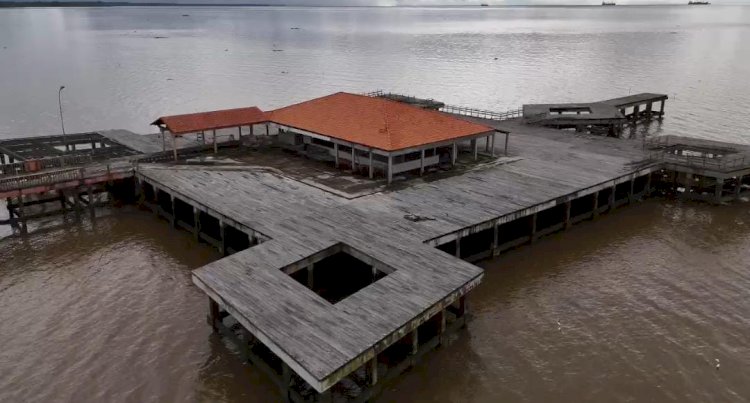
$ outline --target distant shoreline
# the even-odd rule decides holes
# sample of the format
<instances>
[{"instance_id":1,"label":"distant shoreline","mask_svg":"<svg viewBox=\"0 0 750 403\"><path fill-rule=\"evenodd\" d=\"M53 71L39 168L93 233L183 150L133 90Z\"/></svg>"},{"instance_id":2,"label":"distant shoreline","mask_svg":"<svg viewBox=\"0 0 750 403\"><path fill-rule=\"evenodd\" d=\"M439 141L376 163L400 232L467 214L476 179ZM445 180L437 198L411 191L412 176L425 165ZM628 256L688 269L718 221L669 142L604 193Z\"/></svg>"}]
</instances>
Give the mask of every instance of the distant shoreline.
<instances>
[{"instance_id":1,"label":"distant shoreline","mask_svg":"<svg viewBox=\"0 0 750 403\"><path fill-rule=\"evenodd\" d=\"M454 5L416 5L382 6L373 5L365 6L306 6L282 4L242 3L189 3L167 2L155 2L139 3L133 2L103 1L0 1L0 8L55 8L78 7L303 7L326 8L475 8L480 8L480 4ZM559 4L555 5L549 4L506 4L502 5L493 5L486 7L481 7L482 9L503 8L597 8L602 7L597 4ZM663 3L659 4L632 4L618 5L618 8L625 7L660 7L687 6L688 4ZM746 5L746 3L725 3L718 5Z\"/></svg>"}]
</instances>

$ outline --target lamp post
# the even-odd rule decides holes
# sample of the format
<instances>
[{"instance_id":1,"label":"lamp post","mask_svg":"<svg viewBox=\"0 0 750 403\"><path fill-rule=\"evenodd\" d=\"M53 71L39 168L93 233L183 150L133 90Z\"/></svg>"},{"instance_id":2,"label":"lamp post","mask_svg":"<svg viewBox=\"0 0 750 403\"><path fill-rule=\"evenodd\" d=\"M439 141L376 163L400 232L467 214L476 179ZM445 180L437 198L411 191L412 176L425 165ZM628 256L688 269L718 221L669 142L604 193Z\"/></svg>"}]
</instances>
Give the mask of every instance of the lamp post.
<instances>
[{"instance_id":1,"label":"lamp post","mask_svg":"<svg viewBox=\"0 0 750 403\"><path fill-rule=\"evenodd\" d=\"M65 87L66 86L61 86L59 87L58 96L58 101L60 116L64 143L66 152L68 151L68 147L65 130L64 123L62 106L61 101L61 95L62 91Z\"/></svg>"}]
</instances>

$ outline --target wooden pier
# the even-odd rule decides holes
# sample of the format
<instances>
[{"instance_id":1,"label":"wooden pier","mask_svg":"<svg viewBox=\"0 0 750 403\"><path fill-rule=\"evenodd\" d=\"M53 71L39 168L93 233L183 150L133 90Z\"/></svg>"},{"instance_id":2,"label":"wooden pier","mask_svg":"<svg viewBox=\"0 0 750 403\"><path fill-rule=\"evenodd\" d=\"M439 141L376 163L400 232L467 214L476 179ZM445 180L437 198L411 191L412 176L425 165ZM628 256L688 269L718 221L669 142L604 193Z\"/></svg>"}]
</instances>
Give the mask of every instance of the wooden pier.
<instances>
[{"instance_id":1,"label":"wooden pier","mask_svg":"<svg viewBox=\"0 0 750 403\"><path fill-rule=\"evenodd\" d=\"M452 115L512 136L512 140L496 147L491 136L453 143L449 164L438 164L428 173L418 163L412 172L399 173L394 185L353 171L342 181L361 183L352 194L347 187L335 188L329 178L340 173L334 163L291 157L278 164L269 163L268 150L252 150L236 141L224 144L231 152L205 163L186 163L187 158L216 151L212 146L181 151L177 163L171 150L128 158L116 188L170 224L215 247L224 257L193 272L193 281L208 297L208 321L214 330L235 341L243 358L271 377L287 401L364 401L377 395L386 382L416 363L422 355L446 342L446 335L467 325L467 294L481 282L483 271L470 263L531 242L657 193L721 203L750 194L750 147L677 137L641 142L584 134L572 136L567 132L533 124L502 114L459 113ZM86 164L86 170L61 171L60 175L79 175L36 184L33 175L10 176L5 192L27 192L35 186L44 186L36 194L52 194L61 183L75 183L74 189L86 189L96 168ZM620 99L614 107L652 99ZM120 132L120 144L141 142ZM11 198L11 209L24 208ZM320 171L318 178L302 173ZM112 182L111 171L103 180ZM252 133L242 140L251 143Z\"/></svg>"}]
</instances>

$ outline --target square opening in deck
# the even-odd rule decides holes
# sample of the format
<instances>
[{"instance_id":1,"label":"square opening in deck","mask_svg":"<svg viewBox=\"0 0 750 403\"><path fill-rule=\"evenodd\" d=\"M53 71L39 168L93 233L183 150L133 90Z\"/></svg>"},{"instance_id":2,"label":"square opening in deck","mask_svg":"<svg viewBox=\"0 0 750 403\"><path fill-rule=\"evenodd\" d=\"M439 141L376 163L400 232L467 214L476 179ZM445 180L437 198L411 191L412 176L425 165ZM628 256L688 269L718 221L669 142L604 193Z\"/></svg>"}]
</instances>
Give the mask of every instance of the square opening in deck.
<instances>
[{"instance_id":1,"label":"square opening in deck","mask_svg":"<svg viewBox=\"0 0 750 403\"><path fill-rule=\"evenodd\" d=\"M365 254L343 243L339 243L295 264L282 269L294 279L330 303L335 304L383 278L395 270L371 258Z\"/></svg>"}]
</instances>

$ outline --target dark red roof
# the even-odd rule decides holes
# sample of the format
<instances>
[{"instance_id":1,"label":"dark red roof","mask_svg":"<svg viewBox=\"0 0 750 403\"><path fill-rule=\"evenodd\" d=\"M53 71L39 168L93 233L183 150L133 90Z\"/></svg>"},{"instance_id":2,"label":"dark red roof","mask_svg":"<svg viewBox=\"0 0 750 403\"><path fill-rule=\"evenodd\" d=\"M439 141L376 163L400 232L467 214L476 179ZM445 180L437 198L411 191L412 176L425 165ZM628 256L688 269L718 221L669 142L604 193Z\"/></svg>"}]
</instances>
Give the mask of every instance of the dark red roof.
<instances>
[{"instance_id":1,"label":"dark red roof","mask_svg":"<svg viewBox=\"0 0 750 403\"><path fill-rule=\"evenodd\" d=\"M151 124L154 125L165 125L167 129L173 134L181 134L248 125L267 122L268 120L266 114L257 107L247 107L245 108L239 108L196 113L179 115L165 116L159 118Z\"/></svg>"},{"instance_id":2,"label":"dark red roof","mask_svg":"<svg viewBox=\"0 0 750 403\"><path fill-rule=\"evenodd\" d=\"M444 113L420 108L403 103L382 98L340 92L334 94L278 109L267 113L269 120L275 123L366 146L388 151L392 151L495 131L491 127L456 118Z\"/></svg>"}]
</instances>

